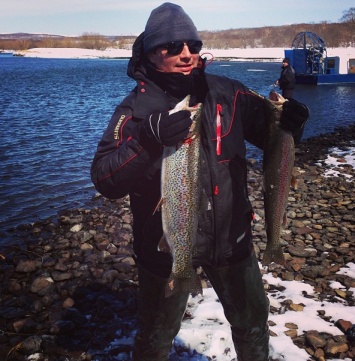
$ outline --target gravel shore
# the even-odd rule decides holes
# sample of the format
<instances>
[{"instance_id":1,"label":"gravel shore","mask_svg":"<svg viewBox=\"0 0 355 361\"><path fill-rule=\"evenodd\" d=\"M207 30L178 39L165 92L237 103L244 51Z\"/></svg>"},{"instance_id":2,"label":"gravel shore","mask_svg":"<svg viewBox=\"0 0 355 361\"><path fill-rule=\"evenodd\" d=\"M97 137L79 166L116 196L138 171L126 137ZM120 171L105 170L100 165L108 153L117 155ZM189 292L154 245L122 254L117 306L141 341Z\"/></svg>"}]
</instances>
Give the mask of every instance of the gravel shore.
<instances>
[{"instance_id":1,"label":"gravel shore","mask_svg":"<svg viewBox=\"0 0 355 361\"><path fill-rule=\"evenodd\" d=\"M112 201L97 195L87 207L60 212L58 216L39 222L21 225L0 235L12 240L0 247L0 361L30 360L65 361L94 360L98 361L129 360L135 328L135 317L137 306L138 283L134 255L132 249L132 220L128 198ZM350 308L355 306L355 298L352 290L355 286L355 279L336 272L349 262L355 262L355 198L354 185L355 169L340 156L333 154L340 162L337 176L325 177L324 172L328 166L325 160L333 146L344 150L355 146L355 125L337 129L332 133L309 138L297 147L294 172L298 180L298 188L290 191L288 210L289 223L282 237L286 244L284 251L287 263L285 268L272 263L267 270L284 280L302 280L314 287L320 300L345 300ZM297 346L306 349L312 360L324 360L337 357L355 359L355 327L347 320L338 320L336 325L345 335L336 339L328 335L316 333L295 337L290 326L290 337ZM254 242L257 255L260 261L266 246L263 213L261 164L249 159L249 189L256 216L254 224ZM346 289L334 289L329 287L329 279L343 284ZM127 343L121 343L114 347L111 343L116 338L127 339ZM270 294L275 290L265 282L265 291ZM300 307L287 300L283 307ZM271 308L271 313L281 311Z\"/></svg>"}]
</instances>

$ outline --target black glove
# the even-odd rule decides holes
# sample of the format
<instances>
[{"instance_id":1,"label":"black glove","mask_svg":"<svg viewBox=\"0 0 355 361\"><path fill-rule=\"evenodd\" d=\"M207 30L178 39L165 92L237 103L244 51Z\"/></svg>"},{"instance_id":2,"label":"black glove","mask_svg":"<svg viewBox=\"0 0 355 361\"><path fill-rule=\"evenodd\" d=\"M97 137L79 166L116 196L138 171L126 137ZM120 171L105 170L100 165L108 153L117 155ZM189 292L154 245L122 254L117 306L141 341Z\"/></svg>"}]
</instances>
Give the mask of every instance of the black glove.
<instances>
[{"instance_id":1,"label":"black glove","mask_svg":"<svg viewBox=\"0 0 355 361\"><path fill-rule=\"evenodd\" d=\"M181 110L170 115L167 111L160 113L154 113L147 117L142 123L140 131L140 143L142 147L148 150L154 150L159 149L161 145L168 146L174 145L183 140L187 137L192 121L190 117L191 115L190 111L186 110Z\"/></svg>"},{"instance_id":2,"label":"black glove","mask_svg":"<svg viewBox=\"0 0 355 361\"><path fill-rule=\"evenodd\" d=\"M291 132L295 140L295 143L299 143L303 134L304 126L307 121L309 117L309 110L307 106L299 102L294 99L290 99L283 103L281 119L280 120L280 125L282 128Z\"/></svg>"}]
</instances>

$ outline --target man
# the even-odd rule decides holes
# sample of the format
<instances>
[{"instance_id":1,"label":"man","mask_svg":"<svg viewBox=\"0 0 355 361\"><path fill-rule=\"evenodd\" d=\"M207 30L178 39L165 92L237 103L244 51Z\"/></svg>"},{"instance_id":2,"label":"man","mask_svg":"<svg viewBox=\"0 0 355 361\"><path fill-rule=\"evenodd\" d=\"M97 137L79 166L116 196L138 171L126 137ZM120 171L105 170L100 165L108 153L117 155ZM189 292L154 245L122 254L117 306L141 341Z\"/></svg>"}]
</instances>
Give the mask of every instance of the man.
<instances>
[{"instance_id":1,"label":"man","mask_svg":"<svg viewBox=\"0 0 355 361\"><path fill-rule=\"evenodd\" d=\"M280 76L280 78L276 81L276 85L280 85L279 86L282 91L282 96L287 99L293 98L293 94L295 86L295 72L291 65L290 64L290 59L287 57L283 59L282 66L282 70Z\"/></svg>"},{"instance_id":2,"label":"man","mask_svg":"<svg viewBox=\"0 0 355 361\"><path fill-rule=\"evenodd\" d=\"M134 251L136 255L140 289L139 309L138 313L139 329L136 337L133 354L133 361L167 361L173 340L180 328L189 294L185 291L165 298L165 289L172 267L172 258L170 254L160 251L158 245L163 235L161 213L154 211L160 199L160 178L163 146L176 145L187 137L191 123L190 112L185 109L169 115L168 111L187 95L191 95L190 105L203 104L201 140L203 187L208 199L208 206L200 212L194 266L202 266L218 296L230 325L238 360L266 361L268 357L268 301L264 291L259 267L253 250L251 230L252 208L247 195L247 169L244 139L261 148L264 142L265 120L264 108L269 102L236 80L205 73L204 60L199 55L202 43L195 26L190 18L180 6L166 2L152 11L143 33L136 39L128 66L128 75L137 81L137 85L117 107L101 140L94 158L91 171L92 179L98 191L108 198L117 198L129 195L133 218ZM308 117L308 108L297 102L286 102L283 108L282 126L299 134Z\"/></svg>"}]
</instances>

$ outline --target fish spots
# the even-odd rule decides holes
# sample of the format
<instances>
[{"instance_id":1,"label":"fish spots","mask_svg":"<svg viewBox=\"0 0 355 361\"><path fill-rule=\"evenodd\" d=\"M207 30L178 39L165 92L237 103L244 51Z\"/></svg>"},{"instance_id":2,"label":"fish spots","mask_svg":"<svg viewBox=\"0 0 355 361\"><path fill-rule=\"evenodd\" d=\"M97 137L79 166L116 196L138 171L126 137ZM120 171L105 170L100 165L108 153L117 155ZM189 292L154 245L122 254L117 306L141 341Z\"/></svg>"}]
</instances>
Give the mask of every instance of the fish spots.
<instances>
[{"instance_id":1,"label":"fish spots","mask_svg":"<svg viewBox=\"0 0 355 361\"><path fill-rule=\"evenodd\" d=\"M184 109L191 111L193 133L190 141L180 143L176 146L164 147L163 154L161 182L161 193L164 200L161 206L162 210L162 219L164 236L169 246L173 259L172 272L166 288L166 296L179 292L203 293L200 280L192 264L192 257L195 247L198 223L198 214L200 207L202 193L200 183L200 137L199 133L202 108L201 103L196 107L188 107L189 101L188 96L171 111L173 112Z\"/></svg>"}]
</instances>

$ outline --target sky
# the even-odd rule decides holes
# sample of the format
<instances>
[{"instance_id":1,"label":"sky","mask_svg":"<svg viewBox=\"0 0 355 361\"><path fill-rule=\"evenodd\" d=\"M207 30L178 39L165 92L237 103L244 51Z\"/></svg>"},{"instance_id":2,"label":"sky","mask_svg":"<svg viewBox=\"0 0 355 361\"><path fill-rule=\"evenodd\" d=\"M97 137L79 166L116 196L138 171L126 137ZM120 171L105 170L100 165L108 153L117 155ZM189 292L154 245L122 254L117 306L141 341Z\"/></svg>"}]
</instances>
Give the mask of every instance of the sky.
<instances>
[{"instance_id":1,"label":"sky","mask_svg":"<svg viewBox=\"0 0 355 361\"><path fill-rule=\"evenodd\" d=\"M151 10L162 4L162 0L44 0L0 0L0 34L23 32L28 33L79 36L85 33L92 33L104 35L137 35L143 31ZM354 6L354 0L318 0L314 1L306 0L289 1L281 0L221 0L217 1L207 0L175 0L176 4L181 5L193 20L199 31L208 30L221 30L256 27L285 25L289 24L302 23L338 22L345 11Z\"/></svg>"}]
</instances>

